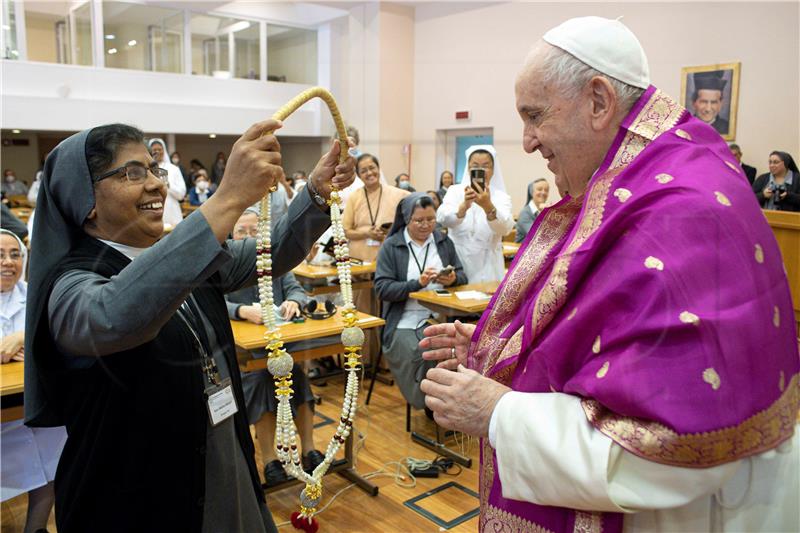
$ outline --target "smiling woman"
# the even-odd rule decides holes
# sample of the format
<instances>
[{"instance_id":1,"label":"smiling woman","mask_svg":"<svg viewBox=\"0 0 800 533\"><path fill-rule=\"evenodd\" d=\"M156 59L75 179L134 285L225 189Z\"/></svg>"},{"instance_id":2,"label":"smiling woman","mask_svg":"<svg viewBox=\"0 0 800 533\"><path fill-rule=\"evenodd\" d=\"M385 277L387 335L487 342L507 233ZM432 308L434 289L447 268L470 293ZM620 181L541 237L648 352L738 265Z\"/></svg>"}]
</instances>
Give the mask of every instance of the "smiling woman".
<instances>
[{"instance_id":1,"label":"smiling woman","mask_svg":"<svg viewBox=\"0 0 800 533\"><path fill-rule=\"evenodd\" d=\"M32 249L31 288L27 315L25 397L26 421L30 426L67 426L69 435L56 477L56 520L59 531L274 531L256 470L224 294L256 283L256 247L254 239L225 242L242 210L259 200L282 176L280 147L272 132L282 125L269 119L252 126L234 145L218 192L163 239L164 172L155 165L136 128L119 124L103 126L71 136L50 153L45 165L35 221L36 241L49 244ZM273 270L278 277L300 262L330 221L312 199L314 194L328 195L332 184L342 189L354 180L354 159L338 164L338 143L314 168L307 189L276 224L273 236Z\"/></svg>"}]
</instances>

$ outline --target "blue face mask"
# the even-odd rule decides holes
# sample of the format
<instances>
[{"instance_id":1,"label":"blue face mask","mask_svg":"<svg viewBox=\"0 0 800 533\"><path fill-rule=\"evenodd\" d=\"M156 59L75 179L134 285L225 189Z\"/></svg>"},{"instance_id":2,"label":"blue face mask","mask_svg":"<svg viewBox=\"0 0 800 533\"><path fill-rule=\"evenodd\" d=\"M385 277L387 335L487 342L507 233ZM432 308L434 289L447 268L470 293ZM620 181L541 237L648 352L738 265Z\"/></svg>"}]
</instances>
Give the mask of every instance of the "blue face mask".
<instances>
[{"instance_id":1,"label":"blue face mask","mask_svg":"<svg viewBox=\"0 0 800 533\"><path fill-rule=\"evenodd\" d=\"M406 181L400 181L398 185L399 188L405 190L409 190L411 189L410 182Z\"/></svg>"}]
</instances>

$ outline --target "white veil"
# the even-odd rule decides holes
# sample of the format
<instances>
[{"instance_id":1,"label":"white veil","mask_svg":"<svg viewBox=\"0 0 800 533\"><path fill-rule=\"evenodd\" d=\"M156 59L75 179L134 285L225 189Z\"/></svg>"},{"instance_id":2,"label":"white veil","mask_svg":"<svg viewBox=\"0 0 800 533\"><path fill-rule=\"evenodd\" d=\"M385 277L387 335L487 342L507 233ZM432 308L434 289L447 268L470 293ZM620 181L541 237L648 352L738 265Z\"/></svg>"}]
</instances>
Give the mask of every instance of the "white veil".
<instances>
[{"instance_id":1,"label":"white veil","mask_svg":"<svg viewBox=\"0 0 800 533\"><path fill-rule=\"evenodd\" d=\"M496 151L493 145L473 145L468 148L465 153L466 157L464 170L461 177L460 185L464 187L468 186L470 182L468 161L470 157L475 151L482 150L490 153L493 159L493 175L490 182L490 190L498 190L506 193L502 170Z\"/></svg>"}]
</instances>

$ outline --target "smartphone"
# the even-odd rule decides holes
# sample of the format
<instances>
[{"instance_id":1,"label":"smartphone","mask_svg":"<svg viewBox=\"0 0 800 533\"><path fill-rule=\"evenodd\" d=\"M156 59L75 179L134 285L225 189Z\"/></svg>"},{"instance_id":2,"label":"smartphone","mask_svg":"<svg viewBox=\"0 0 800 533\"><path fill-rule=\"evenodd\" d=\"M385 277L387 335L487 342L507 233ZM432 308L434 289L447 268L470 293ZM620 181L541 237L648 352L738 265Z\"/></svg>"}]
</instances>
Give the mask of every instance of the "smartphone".
<instances>
[{"instance_id":1,"label":"smartphone","mask_svg":"<svg viewBox=\"0 0 800 533\"><path fill-rule=\"evenodd\" d=\"M444 289L436 289L434 290L435 294L442 296L450 296L451 294L448 290Z\"/></svg>"},{"instance_id":2,"label":"smartphone","mask_svg":"<svg viewBox=\"0 0 800 533\"><path fill-rule=\"evenodd\" d=\"M454 268L453 266L447 266L442 269L437 275L437 277L446 276L453 272Z\"/></svg>"},{"instance_id":3,"label":"smartphone","mask_svg":"<svg viewBox=\"0 0 800 533\"><path fill-rule=\"evenodd\" d=\"M485 190L485 169L479 168L474 169L470 169L470 174L471 186L475 192L480 193ZM480 191L476 186L476 185L480 187Z\"/></svg>"},{"instance_id":4,"label":"smartphone","mask_svg":"<svg viewBox=\"0 0 800 533\"><path fill-rule=\"evenodd\" d=\"M387 222L382 224L381 224L380 228L385 231L388 232L388 231L392 226L393 223L391 222Z\"/></svg>"}]
</instances>

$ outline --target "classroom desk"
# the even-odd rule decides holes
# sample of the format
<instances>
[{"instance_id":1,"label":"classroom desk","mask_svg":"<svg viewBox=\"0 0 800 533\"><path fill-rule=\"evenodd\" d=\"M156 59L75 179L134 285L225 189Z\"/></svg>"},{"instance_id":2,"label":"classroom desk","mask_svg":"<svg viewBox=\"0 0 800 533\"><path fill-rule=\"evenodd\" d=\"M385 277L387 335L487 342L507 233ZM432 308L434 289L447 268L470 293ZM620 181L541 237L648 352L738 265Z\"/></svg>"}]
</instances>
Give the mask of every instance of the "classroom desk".
<instances>
[{"instance_id":1,"label":"classroom desk","mask_svg":"<svg viewBox=\"0 0 800 533\"><path fill-rule=\"evenodd\" d=\"M201 206L196 206L192 205L187 201L185 201L181 203L181 207L182 213L184 217L185 218L191 214L193 212Z\"/></svg>"},{"instance_id":2,"label":"classroom desk","mask_svg":"<svg viewBox=\"0 0 800 533\"><path fill-rule=\"evenodd\" d=\"M459 299L452 293L460 291L474 290L484 292L492 296L499 286L499 282L484 282L446 288L451 294L448 296L442 296L437 294L433 291L422 291L409 293L409 296L435 313L448 317L480 314L485 310L490 300L489 298L483 299Z\"/></svg>"},{"instance_id":3,"label":"classroom desk","mask_svg":"<svg viewBox=\"0 0 800 533\"><path fill-rule=\"evenodd\" d=\"M287 343L340 334L344 327L341 312L337 312L334 316L324 320L314 320L308 319L302 323L290 323L279 326L283 341ZM371 495L377 496L379 488L364 478L355 470L353 450L353 433L345 441L344 451L345 457L332 463L328 473L337 473ZM263 325L258 325L243 321L230 321L237 348L248 349L263 348L266 344L264 337L265 329ZM308 350L292 352L292 357L297 361L315 358L344 352L341 342L330 345ZM358 312L358 326L364 329L379 327L385 324L384 319ZM266 369L266 358L247 360L246 371ZM261 486L267 493L283 489L291 485L299 484L299 480L293 480L274 487Z\"/></svg>"},{"instance_id":4,"label":"classroom desk","mask_svg":"<svg viewBox=\"0 0 800 533\"><path fill-rule=\"evenodd\" d=\"M27 223L29 219L32 212L32 209L28 207L11 207L10 210L12 214L24 223L28 224Z\"/></svg>"},{"instance_id":5,"label":"classroom desk","mask_svg":"<svg viewBox=\"0 0 800 533\"><path fill-rule=\"evenodd\" d=\"M507 242L503 242L503 255L506 260L512 259L520 249L521 243Z\"/></svg>"},{"instance_id":6,"label":"classroom desk","mask_svg":"<svg viewBox=\"0 0 800 533\"><path fill-rule=\"evenodd\" d=\"M3 400L0 415L0 420L3 422L19 419L23 417L23 408L21 399L24 388L24 362L13 362L0 365L0 395Z\"/></svg>"},{"instance_id":7,"label":"classroom desk","mask_svg":"<svg viewBox=\"0 0 800 533\"><path fill-rule=\"evenodd\" d=\"M333 316L323 320L316 320L308 319L301 323L290 323L279 326L283 342L287 343L324 337L340 334L344 328L344 323L339 311ZM236 321L232 320L231 325L233 332L235 344L240 348L247 350L262 348L267 344L264 339L265 327L244 321ZM386 323L383 319L357 311L358 326L364 329L379 327Z\"/></svg>"},{"instance_id":8,"label":"classroom desk","mask_svg":"<svg viewBox=\"0 0 800 533\"><path fill-rule=\"evenodd\" d=\"M30 203L26 195L11 195L7 197L9 203L9 207L12 208L19 207L30 208L34 207Z\"/></svg>"},{"instance_id":9,"label":"classroom desk","mask_svg":"<svg viewBox=\"0 0 800 533\"><path fill-rule=\"evenodd\" d=\"M314 281L324 280L330 277L337 277L338 273L335 266L326 266L312 265L304 261L296 267L292 271L300 283L312 283L312 287L306 291L313 296L322 294L337 293L341 290L338 284L331 284L319 286L313 286ZM351 276L371 276L375 273L376 267L375 261L357 265L351 265ZM373 284L372 280L365 280L361 281L352 281L353 290L366 289L371 288Z\"/></svg>"}]
</instances>

